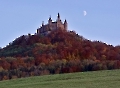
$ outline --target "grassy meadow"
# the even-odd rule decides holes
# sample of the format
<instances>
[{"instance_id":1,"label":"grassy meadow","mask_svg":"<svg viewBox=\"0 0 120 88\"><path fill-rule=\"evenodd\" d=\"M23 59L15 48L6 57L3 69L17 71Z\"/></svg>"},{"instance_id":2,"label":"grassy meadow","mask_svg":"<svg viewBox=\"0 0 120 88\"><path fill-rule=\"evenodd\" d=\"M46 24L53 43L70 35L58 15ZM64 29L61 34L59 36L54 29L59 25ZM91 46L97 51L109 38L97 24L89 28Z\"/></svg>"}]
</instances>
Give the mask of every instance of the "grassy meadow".
<instances>
[{"instance_id":1,"label":"grassy meadow","mask_svg":"<svg viewBox=\"0 0 120 88\"><path fill-rule=\"evenodd\" d=\"M24 78L10 80L0 81L0 88L120 88L120 70L107 70L103 71L99 71L85 72L73 73L63 74L47 75L43 76L39 76Z\"/></svg>"}]
</instances>

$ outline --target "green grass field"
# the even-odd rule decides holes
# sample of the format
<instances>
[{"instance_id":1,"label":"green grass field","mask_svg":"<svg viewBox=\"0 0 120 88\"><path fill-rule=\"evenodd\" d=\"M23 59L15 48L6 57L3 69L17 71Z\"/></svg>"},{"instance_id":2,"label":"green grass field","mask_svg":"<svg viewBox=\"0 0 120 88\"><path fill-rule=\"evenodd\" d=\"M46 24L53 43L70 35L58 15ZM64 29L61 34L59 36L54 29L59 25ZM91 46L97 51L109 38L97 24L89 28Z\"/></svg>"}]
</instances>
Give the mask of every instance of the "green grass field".
<instances>
[{"instance_id":1,"label":"green grass field","mask_svg":"<svg viewBox=\"0 0 120 88\"><path fill-rule=\"evenodd\" d=\"M0 81L0 88L120 88L120 70L114 70L108 71L109 70L105 71L101 71L85 72L76 73L62 74L52 75L40 76L25 78L16 79L3 81Z\"/></svg>"}]
</instances>

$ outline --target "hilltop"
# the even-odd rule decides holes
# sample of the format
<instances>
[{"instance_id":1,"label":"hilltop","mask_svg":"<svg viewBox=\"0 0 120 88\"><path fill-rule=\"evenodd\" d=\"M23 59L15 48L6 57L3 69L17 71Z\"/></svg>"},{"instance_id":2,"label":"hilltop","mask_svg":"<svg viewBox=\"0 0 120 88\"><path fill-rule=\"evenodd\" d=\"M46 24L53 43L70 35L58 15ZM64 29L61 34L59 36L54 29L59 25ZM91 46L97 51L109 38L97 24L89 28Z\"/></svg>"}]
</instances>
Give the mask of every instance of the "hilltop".
<instances>
[{"instance_id":1,"label":"hilltop","mask_svg":"<svg viewBox=\"0 0 120 88\"><path fill-rule=\"evenodd\" d=\"M37 76L49 74L54 74L69 73L76 72L91 71L104 70L119 69L120 67L120 46L116 46L108 45L107 44L100 41L91 41L79 35L74 31L69 31L67 28L68 25L66 19L63 24L58 13L57 21L53 22L52 21L51 17L49 18L48 23L49 24L42 24L42 27L41 27L37 29L37 33L33 35L29 34L27 35L23 35L18 38L17 38L7 46L1 49L0 50L0 80L3 80L17 78L33 76Z\"/></svg>"},{"instance_id":2,"label":"hilltop","mask_svg":"<svg viewBox=\"0 0 120 88\"><path fill-rule=\"evenodd\" d=\"M35 76L49 74L78 72L85 71L108 70L113 69L119 69L120 67L120 47L118 46L115 47L111 45L108 45L99 41L92 41L88 40L74 32L75 31L64 31L60 29L58 30L52 31L51 33L46 36L40 35L32 35L24 36L24 35L18 38L12 43L8 46L0 50L0 74L2 75L0 79L2 80L4 79L8 79L24 77Z\"/></svg>"}]
</instances>

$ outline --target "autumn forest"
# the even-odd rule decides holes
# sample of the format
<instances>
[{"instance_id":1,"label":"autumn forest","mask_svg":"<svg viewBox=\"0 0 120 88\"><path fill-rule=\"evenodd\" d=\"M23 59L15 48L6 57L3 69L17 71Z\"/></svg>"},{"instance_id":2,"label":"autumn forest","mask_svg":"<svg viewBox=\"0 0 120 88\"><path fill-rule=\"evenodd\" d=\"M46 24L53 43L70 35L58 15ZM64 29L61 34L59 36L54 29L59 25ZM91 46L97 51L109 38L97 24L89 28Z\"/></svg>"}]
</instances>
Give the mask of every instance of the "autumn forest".
<instances>
[{"instance_id":1,"label":"autumn forest","mask_svg":"<svg viewBox=\"0 0 120 88\"><path fill-rule=\"evenodd\" d=\"M75 31L64 31L60 29L61 30L56 30L45 36L41 35L34 35L28 34L27 36L23 35L18 38L17 38L11 43L7 46L1 49L0 50L0 80L6 80L11 79L24 77L37 76L53 74L59 74L76 72L95 71L99 70L103 70L120 69L120 46L116 46L108 45L107 44L100 41L91 41L87 39L86 39L82 36L78 35Z\"/></svg>"}]
</instances>

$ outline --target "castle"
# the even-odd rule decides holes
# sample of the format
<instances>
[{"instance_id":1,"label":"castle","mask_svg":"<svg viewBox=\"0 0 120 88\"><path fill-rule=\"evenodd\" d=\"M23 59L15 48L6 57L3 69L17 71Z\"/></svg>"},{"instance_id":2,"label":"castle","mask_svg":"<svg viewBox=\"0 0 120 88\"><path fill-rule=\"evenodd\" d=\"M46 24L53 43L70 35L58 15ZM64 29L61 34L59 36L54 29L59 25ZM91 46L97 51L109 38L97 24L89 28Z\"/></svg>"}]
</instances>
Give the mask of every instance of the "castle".
<instances>
[{"instance_id":1,"label":"castle","mask_svg":"<svg viewBox=\"0 0 120 88\"><path fill-rule=\"evenodd\" d=\"M40 35L38 34L45 35L46 35L50 33L51 31L59 29L66 30L67 30L67 26L68 26L66 19L65 20L63 24L60 18L60 14L58 12L57 20L54 22L52 22L51 15L48 20L48 24L44 25L44 22L42 22L42 26L41 27L37 29L37 34Z\"/></svg>"}]
</instances>

